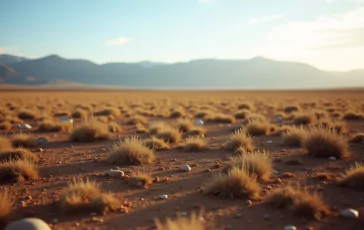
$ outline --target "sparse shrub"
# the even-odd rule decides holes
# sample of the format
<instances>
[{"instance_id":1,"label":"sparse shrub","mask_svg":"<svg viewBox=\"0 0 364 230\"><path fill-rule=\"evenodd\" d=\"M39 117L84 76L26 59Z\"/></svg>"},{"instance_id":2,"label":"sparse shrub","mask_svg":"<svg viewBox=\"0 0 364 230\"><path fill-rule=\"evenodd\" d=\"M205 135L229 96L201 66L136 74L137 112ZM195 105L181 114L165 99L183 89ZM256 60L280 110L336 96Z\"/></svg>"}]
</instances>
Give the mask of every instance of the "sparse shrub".
<instances>
[{"instance_id":1,"label":"sparse shrub","mask_svg":"<svg viewBox=\"0 0 364 230\"><path fill-rule=\"evenodd\" d=\"M350 138L349 142L352 143L364 143L364 133L358 133L354 135Z\"/></svg>"},{"instance_id":2,"label":"sparse shrub","mask_svg":"<svg viewBox=\"0 0 364 230\"><path fill-rule=\"evenodd\" d=\"M136 115L132 117L127 121L128 126L129 125L133 125L140 124L146 125L148 122L146 118L141 116Z\"/></svg>"},{"instance_id":3,"label":"sparse shrub","mask_svg":"<svg viewBox=\"0 0 364 230\"><path fill-rule=\"evenodd\" d=\"M254 109L254 108L253 104L249 103L243 103L239 105L238 108L238 109L245 110L243 109L253 111Z\"/></svg>"},{"instance_id":4,"label":"sparse shrub","mask_svg":"<svg viewBox=\"0 0 364 230\"><path fill-rule=\"evenodd\" d=\"M248 115L247 114L246 121L247 124L253 122L261 122L266 123L267 121L266 117L264 115L257 113L252 113Z\"/></svg>"},{"instance_id":5,"label":"sparse shrub","mask_svg":"<svg viewBox=\"0 0 364 230\"><path fill-rule=\"evenodd\" d=\"M293 124L296 125L305 125L312 124L316 121L315 116L314 114L310 113L295 113L293 119Z\"/></svg>"},{"instance_id":6,"label":"sparse shrub","mask_svg":"<svg viewBox=\"0 0 364 230\"><path fill-rule=\"evenodd\" d=\"M113 146L112 151L108 155L108 161L114 164L132 164L141 165L151 163L154 161L155 157L154 151L149 148L136 136L133 136L129 138L125 138L125 140L116 142Z\"/></svg>"},{"instance_id":7,"label":"sparse shrub","mask_svg":"<svg viewBox=\"0 0 364 230\"><path fill-rule=\"evenodd\" d=\"M206 120L206 121L210 122L214 122L227 124L231 124L235 123L235 117L230 115L219 113L218 114L214 114L207 117Z\"/></svg>"},{"instance_id":8,"label":"sparse shrub","mask_svg":"<svg viewBox=\"0 0 364 230\"><path fill-rule=\"evenodd\" d=\"M235 118L238 119L244 119L249 115L251 114L250 110L244 109L237 111L234 115Z\"/></svg>"},{"instance_id":9,"label":"sparse shrub","mask_svg":"<svg viewBox=\"0 0 364 230\"><path fill-rule=\"evenodd\" d=\"M142 124L139 123L135 125L136 131L136 133L144 134L149 132L148 131L146 127Z\"/></svg>"},{"instance_id":10,"label":"sparse shrub","mask_svg":"<svg viewBox=\"0 0 364 230\"><path fill-rule=\"evenodd\" d=\"M335 177L331 174L323 172L320 172L316 174L313 178L324 181L332 181L334 178Z\"/></svg>"},{"instance_id":11,"label":"sparse shrub","mask_svg":"<svg viewBox=\"0 0 364 230\"><path fill-rule=\"evenodd\" d=\"M17 161L12 160L0 163L0 182L21 182L27 180L32 180L37 179L39 178L37 169L33 162L28 160L24 160L20 159L22 160L15 160Z\"/></svg>"},{"instance_id":12,"label":"sparse shrub","mask_svg":"<svg viewBox=\"0 0 364 230\"><path fill-rule=\"evenodd\" d=\"M204 190L205 194L217 196L227 199L244 198L258 198L259 196L260 188L259 184L254 177L249 176L247 172L238 168L234 168L230 170L226 174L220 173L215 175L211 182L210 182Z\"/></svg>"},{"instance_id":13,"label":"sparse shrub","mask_svg":"<svg viewBox=\"0 0 364 230\"><path fill-rule=\"evenodd\" d=\"M35 147L37 146L37 143L36 138L30 135L22 133L19 133L14 135L11 140L13 147L22 147L26 148Z\"/></svg>"},{"instance_id":14,"label":"sparse shrub","mask_svg":"<svg viewBox=\"0 0 364 230\"><path fill-rule=\"evenodd\" d=\"M272 207L292 211L293 215L298 217L305 218L312 220L320 220L329 215L330 211L317 193L310 193L306 190L295 189L291 187L287 187L283 189L277 189L268 194L264 201L264 203Z\"/></svg>"},{"instance_id":15,"label":"sparse shrub","mask_svg":"<svg viewBox=\"0 0 364 230\"><path fill-rule=\"evenodd\" d=\"M7 191L1 191L0 194L0 224L4 224L8 222L13 211L14 205L14 200L10 198Z\"/></svg>"},{"instance_id":16,"label":"sparse shrub","mask_svg":"<svg viewBox=\"0 0 364 230\"><path fill-rule=\"evenodd\" d=\"M156 121L158 122L154 122L149 125L149 134L154 135L158 134L159 133L167 127L169 126L165 123L160 121Z\"/></svg>"},{"instance_id":17,"label":"sparse shrub","mask_svg":"<svg viewBox=\"0 0 364 230\"><path fill-rule=\"evenodd\" d=\"M157 219L156 218L155 223L157 230L218 230L212 224L208 225L205 221L201 221L201 216L199 216L194 213L192 213L190 218L179 216L178 216L176 220L173 220L169 218L166 220L165 224L163 224Z\"/></svg>"},{"instance_id":18,"label":"sparse shrub","mask_svg":"<svg viewBox=\"0 0 364 230\"><path fill-rule=\"evenodd\" d=\"M273 168L271 159L267 153L263 152L253 152L255 153L247 154L240 156L236 159L229 165L223 169L223 172L228 172L234 168L238 168L243 170L247 172L248 174L257 178L264 181L268 180L271 174L272 174Z\"/></svg>"},{"instance_id":19,"label":"sparse shrub","mask_svg":"<svg viewBox=\"0 0 364 230\"><path fill-rule=\"evenodd\" d=\"M102 110L98 111L93 114L96 116L110 116L116 118L114 117L119 117L121 114L120 110L118 108L108 107L110 108L106 108Z\"/></svg>"},{"instance_id":20,"label":"sparse shrub","mask_svg":"<svg viewBox=\"0 0 364 230\"><path fill-rule=\"evenodd\" d=\"M18 118L23 119L35 119L37 116L37 111L35 110L28 109L24 109L20 111L19 110L18 117Z\"/></svg>"},{"instance_id":21,"label":"sparse shrub","mask_svg":"<svg viewBox=\"0 0 364 230\"><path fill-rule=\"evenodd\" d=\"M51 120L45 120L39 123L38 131L41 132L60 132L69 131L73 128L73 124L69 123L61 123L55 122Z\"/></svg>"},{"instance_id":22,"label":"sparse shrub","mask_svg":"<svg viewBox=\"0 0 364 230\"><path fill-rule=\"evenodd\" d=\"M300 147L302 143L304 137L306 133L306 131L301 126L300 128L292 127L292 128L282 134L282 144L286 146Z\"/></svg>"},{"instance_id":23,"label":"sparse shrub","mask_svg":"<svg viewBox=\"0 0 364 230\"><path fill-rule=\"evenodd\" d=\"M192 136L187 138L185 143L181 144L182 151L183 150L188 152L201 151L209 149L205 139L203 137L197 136Z\"/></svg>"},{"instance_id":24,"label":"sparse shrub","mask_svg":"<svg viewBox=\"0 0 364 230\"><path fill-rule=\"evenodd\" d=\"M9 139L5 138L0 136L0 150L7 149L11 149L13 147L12 144Z\"/></svg>"},{"instance_id":25,"label":"sparse shrub","mask_svg":"<svg viewBox=\"0 0 364 230\"><path fill-rule=\"evenodd\" d=\"M177 120L177 126L180 131L184 133L190 131L193 127L194 126L192 122L188 119L181 119L181 118Z\"/></svg>"},{"instance_id":26,"label":"sparse shrub","mask_svg":"<svg viewBox=\"0 0 364 230\"><path fill-rule=\"evenodd\" d=\"M247 133L242 130L238 130L232 135L230 137L224 145L224 148L227 150L234 151L239 148L242 147L248 150L248 151L252 151L253 149L252 141L251 137L246 134Z\"/></svg>"},{"instance_id":27,"label":"sparse shrub","mask_svg":"<svg viewBox=\"0 0 364 230\"><path fill-rule=\"evenodd\" d=\"M153 136L151 138L144 140L145 146L149 148L157 151L160 150L165 150L170 148L169 144L164 141L164 140L156 138L157 137Z\"/></svg>"},{"instance_id":28,"label":"sparse shrub","mask_svg":"<svg viewBox=\"0 0 364 230\"><path fill-rule=\"evenodd\" d=\"M33 162L37 162L38 161L38 157L34 154L26 149L20 148L16 148L14 149L10 148L8 149L0 149L0 161L2 162L11 160L26 159Z\"/></svg>"},{"instance_id":29,"label":"sparse shrub","mask_svg":"<svg viewBox=\"0 0 364 230\"><path fill-rule=\"evenodd\" d=\"M296 105L291 105L293 106L287 106L284 108L284 112L287 113L297 112L300 111L300 107Z\"/></svg>"},{"instance_id":30,"label":"sparse shrub","mask_svg":"<svg viewBox=\"0 0 364 230\"><path fill-rule=\"evenodd\" d=\"M131 174L129 179L128 180L129 184L133 185L134 186L140 187L144 186L148 186L148 185L152 184L152 179L151 174L139 171Z\"/></svg>"},{"instance_id":31,"label":"sparse shrub","mask_svg":"<svg viewBox=\"0 0 364 230\"><path fill-rule=\"evenodd\" d=\"M207 133L205 128L200 126L196 126L192 128L187 132L188 137L189 136L205 136L206 134Z\"/></svg>"},{"instance_id":32,"label":"sparse shrub","mask_svg":"<svg viewBox=\"0 0 364 230\"><path fill-rule=\"evenodd\" d=\"M122 130L121 126L115 122L112 122L108 124L108 128L109 132L121 132Z\"/></svg>"},{"instance_id":33,"label":"sparse shrub","mask_svg":"<svg viewBox=\"0 0 364 230\"><path fill-rule=\"evenodd\" d=\"M256 120L252 119L254 120L250 120L246 127L246 132L251 135L253 136L257 136L266 135L269 133L270 129L270 123L267 121Z\"/></svg>"},{"instance_id":34,"label":"sparse shrub","mask_svg":"<svg viewBox=\"0 0 364 230\"><path fill-rule=\"evenodd\" d=\"M170 115L171 118L178 118L185 117L185 115L186 115L184 110L180 109L175 109L177 110L172 111Z\"/></svg>"},{"instance_id":35,"label":"sparse shrub","mask_svg":"<svg viewBox=\"0 0 364 230\"><path fill-rule=\"evenodd\" d=\"M203 110L201 111L197 113L196 113L194 117L197 118L203 118L212 116L214 113L213 111L209 110Z\"/></svg>"},{"instance_id":36,"label":"sparse shrub","mask_svg":"<svg viewBox=\"0 0 364 230\"><path fill-rule=\"evenodd\" d=\"M156 137L165 141L166 142L171 143L175 143L180 141L181 139L181 135L180 131L176 128L167 126L161 132L156 135Z\"/></svg>"},{"instance_id":37,"label":"sparse shrub","mask_svg":"<svg viewBox=\"0 0 364 230\"><path fill-rule=\"evenodd\" d=\"M347 170L346 170L345 174L338 180L338 184L345 187L358 188L364 188L364 166L363 164L355 163L356 164L352 166Z\"/></svg>"},{"instance_id":38,"label":"sparse shrub","mask_svg":"<svg viewBox=\"0 0 364 230\"><path fill-rule=\"evenodd\" d=\"M84 110L80 109L76 110L71 114L72 119L73 118L80 118L84 119L88 116L88 112Z\"/></svg>"},{"instance_id":39,"label":"sparse shrub","mask_svg":"<svg viewBox=\"0 0 364 230\"><path fill-rule=\"evenodd\" d=\"M109 139L109 132L107 124L102 123L95 119L94 118L90 118L90 119L85 120L76 128L71 132L69 136L69 140L75 142L92 142L100 140L105 140Z\"/></svg>"},{"instance_id":40,"label":"sparse shrub","mask_svg":"<svg viewBox=\"0 0 364 230\"><path fill-rule=\"evenodd\" d=\"M306 134L303 139L302 143L302 147L303 147L307 150L309 155L316 157L323 157L327 158L332 156L338 158L344 158L348 156L348 142L346 138L342 135L335 132L335 130L321 127L317 128L313 126Z\"/></svg>"},{"instance_id":41,"label":"sparse shrub","mask_svg":"<svg viewBox=\"0 0 364 230\"><path fill-rule=\"evenodd\" d=\"M95 182L88 180L84 181L80 180L81 181L74 181L73 183L69 183L69 187L63 190L60 195L59 200L59 204L61 209L67 213L88 212L92 212L103 213L116 211L120 206L120 202L110 193L102 193L99 189L99 185Z\"/></svg>"},{"instance_id":42,"label":"sparse shrub","mask_svg":"<svg viewBox=\"0 0 364 230\"><path fill-rule=\"evenodd\" d=\"M349 111L347 112L343 115L342 119L347 120L359 120L364 118L364 114L360 112L353 111Z\"/></svg>"},{"instance_id":43,"label":"sparse shrub","mask_svg":"<svg viewBox=\"0 0 364 230\"><path fill-rule=\"evenodd\" d=\"M8 131L12 129L12 124L10 122L6 121L2 122L0 124L0 130Z\"/></svg>"},{"instance_id":44,"label":"sparse shrub","mask_svg":"<svg viewBox=\"0 0 364 230\"><path fill-rule=\"evenodd\" d=\"M61 117L65 116L69 117L69 115L70 115L68 111L58 111L54 113L54 115L53 113L54 117Z\"/></svg>"}]
</instances>

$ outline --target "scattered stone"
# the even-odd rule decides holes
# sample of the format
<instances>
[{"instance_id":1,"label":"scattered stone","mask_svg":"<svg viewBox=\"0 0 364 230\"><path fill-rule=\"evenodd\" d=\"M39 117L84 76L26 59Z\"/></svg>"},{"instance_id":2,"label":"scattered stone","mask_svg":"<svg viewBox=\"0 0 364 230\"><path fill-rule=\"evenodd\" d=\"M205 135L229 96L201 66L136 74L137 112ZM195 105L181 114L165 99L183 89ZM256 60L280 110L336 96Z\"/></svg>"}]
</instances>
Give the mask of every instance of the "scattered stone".
<instances>
[{"instance_id":1,"label":"scattered stone","mask_svg":"<svg viewBox=\"0 0 364 230\"><path fill-rule=\"evenodd\" d=\"M283 183L282 182L280 178L275 178L274 181L274 183L279 184Z\"/></svg>"},{"instance_id":2,"label":"scattered stone","mask_svg":"<svg viewBox=\"0 0 364 230\"><path fill-rule=\"evenodd\" d=\"M109 170L107 174L108 174L109 177L116 178L120 178L124 176L125 175L123 171L119 170L115 170L111 169L112 170Z\"/></svg>"},{"instance_id":3,"label":"scattered stone","mask_svg":"<svg viewBox=\"0 0 364 230\"><path fill-rule=\"evenodd\" d=\"M42 137L40 138L39 138L36 140L37 144L47 144L48 142L48 140L46 138Z\"/></svg>"},{"instance_id":4,"label":"scattered stone","mask_svg":"<svg viewBox=\"0 0 364 230\"><path fill-rule=\"evenodd\" d=\"M4 230L46 230L51 230L50 226L47 223L40 219L36 218L26 218L11 222L6 226Z\"/></svg>"},{"instance_id":5,"label":"scattered stone","mask_svg":"<svg viewBox=\"0 0 364 230\"><path fill-rule=\"evenodd\" d=\"M342 211L341 216L348 218L358 218L359 216L359 212L357 210L353 209L346 209Z\"/></svg>"},{"instance_id":6,"label":"scattered stone","mask_svg":"<svg viewBox=\"0 0 364 230\"><path fill-rule=\"evenodd\" d=\"M234 217L237 219L238 219L242 218L242 214L238 213L236 213Z\"/></svg>"},{"instance_id":7,"label":"scattered stone","mask_svg":"<svg viewBox=\"0 0 364 230\"><path fill-rule=\"evenodd\" d=\"M247 200L246 202L248 206L251 206L252 205L252 201L251 200Z\"/></svg>"},{"instance_id":8,"label":"scattered stone","mask_svg":"<svg viewBox=\"0 0 364 230\"><path fill-rule=\"evenodd\" d=\"M168 195L164 194L165 195L161 195L160 198L163 199L168 199Z\"/></svg>"},{"instance_id":9,"label":"scattered stone","mask_svg":"<svg viewBox=\"0 0 364 230\"><path fill-rule=\"evenodd\" d=\"M38 152L43 152L43 149L41 148L39 148L35 151Z\"/></svg>"},{"instance_id":10,"label":"scattered stone","mask_svg":"<svg viewBox=\"0 0 364 230\"><path fill-rule=\"evenodd\" d=\"M22 129L26 129L28 130L32 129L32 126L28 124L23 124L19 127Z\"/></svg>"},{"instance_id":11,"label":"scattered stone","mask_svg":"<svg viewBox=\"0 0 364 230\"><path fill-rule=\"evenodd\" d=\"M181 215L185 217L185 215L186 217L188 213L186 212L181 212Z\"/></svg>"},{"instance_id":12,"label":"scattered stone","mask_svg":"<svg viewBox=\"0 0 364 230\"><path fill-rule=\"evenodd\" d=\"M277 122L278 123L283 121L283 117L279 115L275 117L275 122Z\"/></svg>"},{"instance_id":13,"label":"scattered stone","mask_svg":"<svg viewBox=\"0 0 364 230\"><path fill-rule=\"evenodd\" d=\"M269 140L265 143L269 143L267 144L272 143L274 142L271 140Z\"/></svg>"},{"instance_id":14,"label":"scattered stone","mask_svg":"<svg viewBox=\"0 0 364 230\"><path fill-rule=\"evenodd\" d=\"M271 171L275 174L279 174L280 173L276 170Z\"/></svg>"},{"instance_id":15,"label":"scattered stone","mask_svg":"<svg viewBox=\"0 0 364 230\"><path fill-rule=\"evenodd\" d=\"M200 126L204 125L204 122L201 120L196 120L194 123L195 126Z\"/></svg>"},{"instance_id":16,"label":"scattered stone","mask_svg":"<svg viewBox=\"0 0 364 230\"><path fill-rule=\"evenodd\" d=\"M51 221L54 223L58 223L58 219L55 218Z\"/></svg>"},{"instance_id":17,"label":"scattered stone","mask_svg":"<svg viewBox=\"0 0 364 230\"><path fill-rule=\"evenodd\" d=\"M205 172L211 172L211 169L207 168L206 170L205 168Z\"/></svg>"},{"instance_id":18,"label":"scattered stone","mask_svg":"<svg viewBox=\"0 0 364 230\"><path fill-rule=\"evenodd\" d=\"M60 116L59 122L62 123L68 123L73 124L73 122L74 122L72 118L65 116L61 117Z\"/></svg>"},{"instance_id":19,"label":"scattered stone","mask_svg":"<svg viewBox=\"0 0 364 230\"><path fill-rule=\"evenodd\" d=\"M330 159L329 160L335 161L336 159L337 158L332 156L328 158Z\"/></svg>"},{"instance_id":20,"label":"scattered stone","mask_svg":"<svg viewBox=\"0 0 364 230\"><path fill-rule=\"evenodd\" d=\"M183 167L182 165L182 169L181 167L182 171L186 171L185 172L191 171L191 167L188 165L184 165Z\"/></svg>"},{"instance_id":21,"label":"scattered stone","mask_svg":"<svg viewBox=\"0 0 364 230\"><path fill-rule=\"evenodd\" d=\"M292 225L288 225L284 227L284 230L296 230L298 229L294 226Z\"/></svg>"}]
</instances>

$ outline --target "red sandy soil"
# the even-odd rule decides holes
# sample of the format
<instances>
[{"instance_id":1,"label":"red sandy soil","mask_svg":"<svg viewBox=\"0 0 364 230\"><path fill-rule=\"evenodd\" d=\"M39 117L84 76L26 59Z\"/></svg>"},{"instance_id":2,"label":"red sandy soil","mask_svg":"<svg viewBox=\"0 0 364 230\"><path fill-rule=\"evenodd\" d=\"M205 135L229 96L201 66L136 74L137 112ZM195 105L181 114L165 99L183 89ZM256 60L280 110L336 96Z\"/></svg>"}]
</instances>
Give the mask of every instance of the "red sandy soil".
<instances>
[{"instance_id":1,"label":"red sandy soil","mask_svg":"<svg viewBox=\"0 0 364 230\"><path fill-rule=\"evenodd\" d=\"M176 149L156 152L156 163L144 166L118 166L127 174L140 170L150 172L153 177L168 178L168 180L155 183L147 188L136 188L129 185L122 179L113 179L103 176L107 171L115 167L105 160L109 148L118 139L135 134L135 126L126 124L122 118L117 122L122 125L123 132L113 134L113 140L90 143L73 143L68 141L68 133L50 133L46 134L34 133L37 137L47 137L51 142L41 147L45 151L35 153L42 159L39 165L41 180L26 182L0 185L1 190L8 190L11 196L16 198L16 210L15 219L32 216L43 219L55 229L154 229L153 219L158 218L162 220L168 217L175 217L177 213L198 211L203 208L205 221L213 221L224 229L238 230L243 229L261 230L266 229L282 229L286 225L294 225L299 229L306 229L310 227L323 230L364 229L363 220L344 219L338 216L327 217L321 221L310 221L294 217L290 212L268 208L259 201L253 201L253 206L248 206L245 200L226 200L205 195L200 191L212 177L214 173L219 171L217 164L224 165L234 153L222 149L222 145L232 132L232 126L209 123L205 124L207 131L206 138L211 149L206 151L189 153ZM345 208L360 209L364 207L363 191L359 189L342 188L329 181L319 181L312 178L317 172L328 172L338 176L349 166L356 162L362 162L364 158L364 144L350 144L351 157L346 160L333 161L305 156L303 148L293 148L280 145L280 136L253 137L255 148L268 150L274 162L274 169L280 173L271 177L282 179L282 185L271 182L262 183L263 190L262 197L272 188L298 184L317 190L330 208L338 213ZM121 100L132 99L142 102L153 97L168 97L173 101L195 101L197 105L200 100L214 100L220 97L225 99L243 97L251 98L263 101L281 100L310 101L320 100L333 101L340 98L351 104L351 100L363 103L364 91L280 92L196 92L192 93L176 92L85 92L14 92L0 93L3 103L19 99L23 102L29 100L37 105L36 98L50 97L70 101L75 97L79 102L83 98L96 98L97 103L102 102L109 103L108 99L113 100L117 97ZM53 202L57 200L59 192L67 186L74 178L84 179L89 178L99 182L102 190L113 192L124 205L122 211L95 217L88 213L73 215L64 214ZM364 120L347 122L350 134L364 131ZM283 162L289 159L300 159L303 165L287 165ZM193 168L188 174L179 170L186 163ZM285 172L295 174L295 178L286 178L281 175ZM147 118L151 120L159 120L174 121L169 118ZM165 200L158 199L164 193L170 197ZM34 120L24 120L34 126ZM2 133L11 136L14 131ZM236 124L241 124L243 120L237 120ZM266 143L271 139L273 143ZM212 172L205 172L209 168Z\"/></svg>"}]
</instances>

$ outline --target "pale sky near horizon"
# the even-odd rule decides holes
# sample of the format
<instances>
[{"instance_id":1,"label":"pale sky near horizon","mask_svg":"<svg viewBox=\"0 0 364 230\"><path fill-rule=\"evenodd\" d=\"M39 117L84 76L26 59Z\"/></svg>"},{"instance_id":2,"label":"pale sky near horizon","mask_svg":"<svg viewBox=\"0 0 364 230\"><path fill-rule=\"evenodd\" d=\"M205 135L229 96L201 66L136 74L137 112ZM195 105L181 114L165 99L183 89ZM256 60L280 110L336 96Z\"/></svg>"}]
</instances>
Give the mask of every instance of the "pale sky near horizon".
<instances>
[{"instance_id":1,"label":"pale sky near horizon","mask_svg":"<svg viewBox=\"0 0 364 230\"><path fill-rule=\"evenodd\" d=\"M324 70L341 70L364 69L364 0L189 0L102 0L0 0L0 53L6 53L33 58L56 54L66 58L86 59L97 63L116 62L136 62L140 61L175 62L209 58L228 59L244 59L260 56L278 60L305 62Z\"/></svg>"}]
</instances>

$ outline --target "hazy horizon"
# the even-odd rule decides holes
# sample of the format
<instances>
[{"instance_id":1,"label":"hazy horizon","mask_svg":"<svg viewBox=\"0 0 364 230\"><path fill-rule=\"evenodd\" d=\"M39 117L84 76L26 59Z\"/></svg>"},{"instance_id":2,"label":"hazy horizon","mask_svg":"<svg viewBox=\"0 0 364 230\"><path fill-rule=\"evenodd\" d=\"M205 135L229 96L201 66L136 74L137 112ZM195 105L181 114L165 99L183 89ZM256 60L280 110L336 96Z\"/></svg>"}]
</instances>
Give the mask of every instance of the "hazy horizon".
<instances>
[{"instance_id":1,"label":"hazy horizon","mask_svg":"<svg viewBox=\"0 0 364 230\"><path fill-rule=\"evenodd\" d=\"M132 63L146 61L167 63L186 62L199 59L244 60L259 56L275 60L306 63L321 70L338 71L348 71L356 69L364 69L362 58L364 51L364 0L283 0L278 4L274 2L243 0L222 0L148 1L144 0L126 1L111 0L100 2L93 2L82 0L75 2L70 0L58 1L35 0L31 1L14 0L0 2L0 15L2 36L0 38L0 54L4 53L31 58L39 58L53 54L69 59L84 59L100 64L114 62Z\"/></svg>"}]
</instances>

